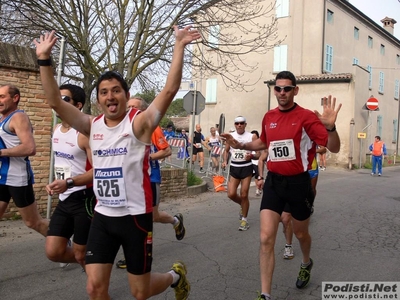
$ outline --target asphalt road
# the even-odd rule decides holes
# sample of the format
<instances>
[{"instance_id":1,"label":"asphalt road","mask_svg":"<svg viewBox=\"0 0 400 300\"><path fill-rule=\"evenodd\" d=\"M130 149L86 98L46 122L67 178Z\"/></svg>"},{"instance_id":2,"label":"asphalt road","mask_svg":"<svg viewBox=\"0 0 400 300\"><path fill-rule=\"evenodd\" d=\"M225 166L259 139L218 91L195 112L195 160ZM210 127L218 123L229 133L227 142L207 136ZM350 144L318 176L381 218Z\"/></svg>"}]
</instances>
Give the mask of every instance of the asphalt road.
<instances>
[{"instance_id":1,"label":"asphalt road","mask_svg":"<svg viewBox=\"0 0 400 300\"><path fill-rule=\"evenodd\" d=\"M295 259L288 261L282 259L284 239L280 229L275 250L276 260L272 295L276 299L311 300L321 299L321 285L323 281L400 281L399 267L400 263L400 200L399 185L400 171L398 167L385 168L382 177L372 177L369 170L350 171L328 167L320 176L314 214L311 221L310 229L313 239L311 256L314 261L310 285L302 290L296 289L295 284L301 259L298 241L294 240ZM162 203L160 208L173 214L179 212L183 213L187 232L183 241L176 241L171 225L155 224L153 271L162 272L167 271L175 260L183 260L187 265L192 289L189 299L238 300L255 299L260 288L258 252L259 246L259 197L255 197L255 188L251 187L249 223L251 227L246 233L238 231L239 222L238 217L239 207L227 198L225 193L208 192L189 198L174 199ZM87 299L85 288L86 277L78 265L71 265L63 269L46 258L44 252L44 238L25 227L21 221L2 221L0 225L0 300ZM112 299L132 299L129 292L126 271L114 268L109 291ZM173 289L169 289L164 293L151 299L174 299Z\"/></svg>"}]
</instances>

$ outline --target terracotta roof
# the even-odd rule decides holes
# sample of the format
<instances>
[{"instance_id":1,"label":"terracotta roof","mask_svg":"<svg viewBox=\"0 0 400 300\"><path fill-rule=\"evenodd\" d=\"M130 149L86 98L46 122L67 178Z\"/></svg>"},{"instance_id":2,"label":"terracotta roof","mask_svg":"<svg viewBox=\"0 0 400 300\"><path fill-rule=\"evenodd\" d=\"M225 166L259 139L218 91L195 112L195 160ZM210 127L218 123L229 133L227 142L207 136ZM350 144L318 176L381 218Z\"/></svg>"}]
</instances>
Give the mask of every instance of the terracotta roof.
<instances>
[{"instance_id":1,"label":"terracotta roof","mask_svg":"<svg viewBox=\"0 0 400 300\"><path fill-rule=\"evenodd\" d=\"M169 119L173 122L174 126L176 129L177 130L185 129L185 130L189 131L189 125L190 117L170 117Z\"/></svg>"}]
</instances>

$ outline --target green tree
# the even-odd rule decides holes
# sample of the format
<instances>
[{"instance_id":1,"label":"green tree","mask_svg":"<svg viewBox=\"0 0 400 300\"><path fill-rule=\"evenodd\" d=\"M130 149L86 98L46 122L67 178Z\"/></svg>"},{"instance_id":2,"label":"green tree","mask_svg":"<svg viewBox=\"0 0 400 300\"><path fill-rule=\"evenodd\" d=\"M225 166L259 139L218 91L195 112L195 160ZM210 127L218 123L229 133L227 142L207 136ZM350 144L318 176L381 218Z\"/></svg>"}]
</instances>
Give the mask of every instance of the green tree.
<instances>
[{"instance_id":1,"label":"green tree","mask_svg":"<svg viewBox=\"0 0 400 300\"><path fill-rule=\"evenodd\" d=\"M254 72L258 63L243 62L242 57L250 52L265 53L281 41L275 42L277 29L273 1L255 0L136 0L1 0L0 10L0 41L31 45L34 38L38 38L41 33L53 29L66 40L66 56L63 76L73 83L81 83L88 97L83 111L90 113L90 99L97 79L105 70L115 70L123 74L129 84L140 90L158 90L163 86L171 59L174 41L172 27L175 23L181 26L192 24L202 33L203 38L186 51L184 76L189 77L195 69L203 76L220 75L228 88L242 90L257 83L244 80L246 72ZM212 55L202 55L205 50L212 50ZM58 61L58 53L53 53L54 60ZM215 25L221 26L221 31L215 31ZM218 47L214 46L217 37Z\"/></svg>"},{"instance_id":2,"label":"green tree","mask_svg":"<svg viewBox=\"0 0 400 300\"><path fill-rule=\"evenodd\" d=\"M183 99L181 98L177 98L172 102L167 111L167 114L165 114L169 117L184 117L188 115L188 114L183 107Z\"/></svg>"}]
</instances>

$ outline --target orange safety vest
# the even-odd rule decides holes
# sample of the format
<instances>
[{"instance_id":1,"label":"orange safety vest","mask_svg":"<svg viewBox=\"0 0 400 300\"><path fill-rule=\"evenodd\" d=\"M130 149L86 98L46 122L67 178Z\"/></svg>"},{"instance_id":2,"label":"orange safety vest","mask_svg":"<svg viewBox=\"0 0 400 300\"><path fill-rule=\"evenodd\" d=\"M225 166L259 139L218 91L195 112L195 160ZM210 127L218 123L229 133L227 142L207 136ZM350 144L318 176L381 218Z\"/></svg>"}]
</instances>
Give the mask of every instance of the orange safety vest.
<instances>
[{"instance_id":1,"label":"orange safety vest","mask_svg":"<svg viewBox=\"0 0 400 300\"><path fill-rule=\"evenodd\" d=\"M383 145L384 145L383 141L377 141L379 142L374 142L373 144L372 155L377 156L381 156L383 153Z\"/></svg>"}]
</instances>

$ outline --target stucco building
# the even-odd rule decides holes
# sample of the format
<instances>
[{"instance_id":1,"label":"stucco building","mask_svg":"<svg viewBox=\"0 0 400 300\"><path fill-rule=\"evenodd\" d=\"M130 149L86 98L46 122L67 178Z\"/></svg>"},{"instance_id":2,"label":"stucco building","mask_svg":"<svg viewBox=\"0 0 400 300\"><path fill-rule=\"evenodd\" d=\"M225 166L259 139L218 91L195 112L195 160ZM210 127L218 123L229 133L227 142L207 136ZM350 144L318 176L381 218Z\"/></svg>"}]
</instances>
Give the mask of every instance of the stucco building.
<instances>
[{"instance_id":1,"label":"stucco building","mask_svg":"<svg viewBox=\"0 0 400 300\"><path fill-rule=\"evenodd\" d=\"M337 129L341 137L342 145L340 153L331 156L327 163L345 166L356 165L366 160L367 148L375 135L380 135L386 143L389 153L393 154L398 148L400 69L400 40L393 35L396 20L382 15L382 24L378 24L346 0L278 0L274 9L278 19L277 36L284 41L263 55L249 54L246 60L259 62L260 68L246 75L253 79L263 77L254 87L253 91L240 93L227 90L219 77L198 78L200 90L206 99L206 107L199 117L205 132L217 122L221 113L226 114L226 125L227 129L233 126L233 120L238 114L246 117L249 131L255 129L260 130L261 121L266 111L277 106L273 92L274 78L279 71L291 70L297 77L300 90L295 102L309 109L322 111L321 98L330 95L335 96L342 105L337 124ZM370 96L379 100L379 111L370 111L364 107ZM357 137L363 132L367 134L365 140ZM205 49L205 55L212 53L213 49ZM264 5L269 5L275 1L266 0Z\"/></svg>"}]
</instances>

